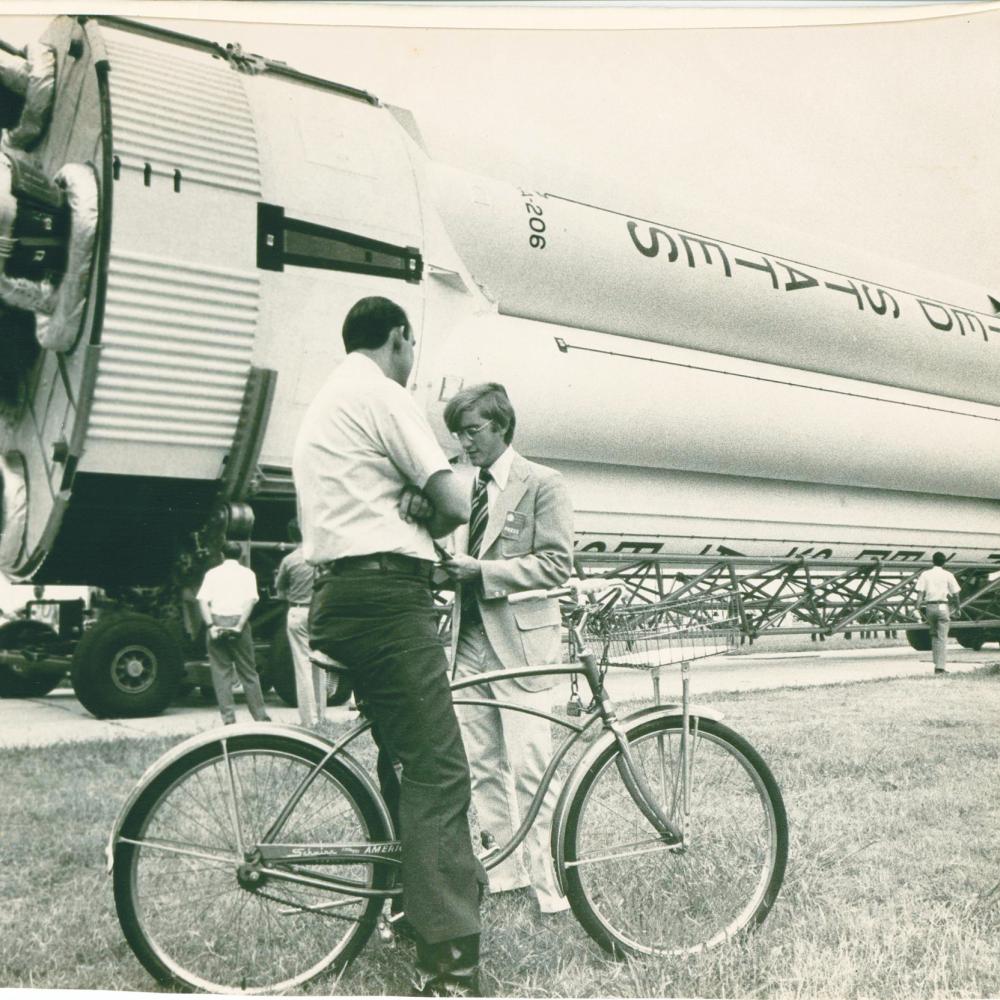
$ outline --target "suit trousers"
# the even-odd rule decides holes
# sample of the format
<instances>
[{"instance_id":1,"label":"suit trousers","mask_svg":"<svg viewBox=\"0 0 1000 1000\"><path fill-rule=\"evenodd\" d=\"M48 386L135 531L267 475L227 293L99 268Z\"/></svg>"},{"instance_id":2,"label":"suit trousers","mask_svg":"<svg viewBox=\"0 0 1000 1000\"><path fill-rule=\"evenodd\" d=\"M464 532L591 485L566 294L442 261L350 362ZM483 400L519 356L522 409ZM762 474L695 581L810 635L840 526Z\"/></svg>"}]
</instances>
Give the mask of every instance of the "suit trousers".
<instances>
[{"instance_id":1,"label":"suit trousers","mask_svg":"<svg viewBox=\"0 0 1000 1000\"><path fill-rule=\"evenodd\" d=\"M490 832L500 848L509 841L526 816L552 754L551 723L545 719L512 710L484 706L456 705L471 764L473 802L481 830ZM568 908L568 901L558 888L550 847L552 815L559 792L554 783L547 791L540 810L521 847L489 873L491 892L531 886L542 912L559 912ZM481 624L461 625L456 652L455 676L458 680L503 668ZM509 702L544 711L552 709L552 691L530 692L512 680L479 685L456 692L455 698L469 697Z\"/></svg>"},{"instance_id":2,"label":"suit trousers","mask_svg":"<svg viewBox=\"0 0 1000 1000\"><path fill-rule=\"evenodd\" d=\"M326 671L312 663L309 653L310 634L309 629L309 608L300 606L290 606L287 613L287 632L294 668L295 685L300 722L305 726L311 726L324 719L327 699L327 678Z\"/></svg>"},{"instance_id":3,"label":"suit trousers","mask_svg":"<svg viewBox=\"0 0 1000 1000\"><path fill-rule=\"evenodd\" d=\"M402 845L403 907L413 927L425 942L432 944L480 933L479 887L485 876L472 848L468 817L470 802L469 768L449 688L447 660L438 630L427 576L400 571L349 570L319 578L310 611L310 632L315 646L348 668L359 702L363 701L380 749L380 779L392 781L391 756L401 763L398 790L398 831Z\"/></svg>"},{"instance_id":4,"label":"suit trousers","mask_svg":"<svg viewBox=\"0 0 1000 1000\"><path fill-rule=\"evenodd\" d=\"M207 653L214 690L222 719L227 723L235 721L235 702L232 687L237 677L242 684L248 708L253 719L260 721L268 717L256 667L251 627L248 623L236 637L223 636L217 639L207 638Z\"/></svg>"},{"instance_id":5,"label":"suit trousers","mask_svg":"<svg viewBox=\"0 0 1000 1000\"><path fill-rule=\"evenodd\" d=\"M928 622L932 643L934 670L944 670L946 666L946 653L950 622L950 607L945 603L931 603L924 606L925 617Z\"/></svg>"}]
</instances>

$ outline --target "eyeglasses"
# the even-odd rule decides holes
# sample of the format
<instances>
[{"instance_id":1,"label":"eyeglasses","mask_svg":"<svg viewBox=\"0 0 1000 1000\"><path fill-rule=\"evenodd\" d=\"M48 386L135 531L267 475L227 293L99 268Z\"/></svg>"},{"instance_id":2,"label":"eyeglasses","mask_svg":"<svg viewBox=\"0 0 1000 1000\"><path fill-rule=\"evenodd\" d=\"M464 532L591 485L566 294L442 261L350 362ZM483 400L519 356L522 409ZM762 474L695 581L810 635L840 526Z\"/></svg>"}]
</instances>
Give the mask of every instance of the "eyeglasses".
<instances>
[{"instance_id":1,"label":"eyeglasses","mask_svg":"<svg viewBox=\"0 0 1000 1000\"><path fill-rule=\"evenodd\" d=\"M471 439L476 437L488 426L492 423L492 420L488 420L478 425L470 427L462 428L452 434L453 438L460 441L464 438Z\"/></svg>"}]
</instances>

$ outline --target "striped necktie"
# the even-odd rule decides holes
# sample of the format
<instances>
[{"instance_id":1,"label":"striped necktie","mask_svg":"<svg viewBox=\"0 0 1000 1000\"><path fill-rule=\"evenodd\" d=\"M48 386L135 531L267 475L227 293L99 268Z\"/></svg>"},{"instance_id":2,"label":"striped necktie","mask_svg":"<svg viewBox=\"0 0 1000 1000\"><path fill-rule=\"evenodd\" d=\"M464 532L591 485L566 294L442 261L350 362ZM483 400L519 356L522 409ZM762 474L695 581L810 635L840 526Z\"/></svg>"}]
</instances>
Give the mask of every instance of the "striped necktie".
<instances>
[{"instance_id":1,"label":"striped necktie","mask_svg":"<svg viewBox=\"0 0 1000 1000\"><path fill-rule=\"evenodd\" d=\"M481 468L473 491L469 529L468 554L475 558L479 556L481 544L484 536L488 519L488 500L487 485L491 477L487 469Z\"/></svg>"}]
</instances>

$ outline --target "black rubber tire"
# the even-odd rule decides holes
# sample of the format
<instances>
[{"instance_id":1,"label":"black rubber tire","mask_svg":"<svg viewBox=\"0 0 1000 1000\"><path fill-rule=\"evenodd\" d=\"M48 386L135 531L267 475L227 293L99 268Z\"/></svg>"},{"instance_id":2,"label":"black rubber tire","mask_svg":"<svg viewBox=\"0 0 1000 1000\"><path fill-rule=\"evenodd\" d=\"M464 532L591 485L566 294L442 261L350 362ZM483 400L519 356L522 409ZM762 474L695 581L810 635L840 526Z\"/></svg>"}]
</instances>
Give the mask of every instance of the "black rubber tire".
<instances>
[{"instance_id":1,"label":"black rubber tire","mask_svg":"<svg viewBox=\"0 0 1000 1000\"><path fill-rule=\"evenodd\" d=\"M746 740L721 723L699 717L693 755L691 842L683 853L661 849L651 825L639 812L618 773L619 749L612 743L590 768L569 805L565 829L564 854L567 898L581 925L602 948L617 958L633 955L673 955L697 953L744 934L761 923L772 908L783 880L788 850L787 817L778 784L760 756ZM650 787L668 789L661 806L675 824L681 826L676 780L682 722L680 716L662 717L636 721L628 730L628 741ZM756 852L755 866L747 864L748 852L740 842L738 857L733 851L734 838L745 829ZM711 895L714 891L733 898L720 906ZM663 746L671 767L665 766L657 748Z\"/></svg>"},{"instance_id":2,"label":"black rubber tire","mask_svg":"<svg viewBox=\"0 0 1000 1000\"><path fill-rule=\"evenodd\" d=\"M932 641L929 629L906 629L906 635L907 641L913 649L922 652L926 652L932 650Z\"/></svg>"},{"instance_id":3,"label":"black rubber tire","mask_svg":"<svg viewBox=\"0 0 1000 1000\"><path fill-rule=\"evenodd\" d=\"M71 678L76 696L84 707L98 718L119 718L158 715L172 702L183 679L184 665L180 644L166 628L150 616L136 613L127 613L102 619L80 639L73 656Z\"/></svg>"},{"instance_id":4,"label":"black rubber tire","mask_svg":"<svg viewBox=\"0 0 1000 1000\"><path fill-rule=\"evenodd\" d=\"M65 671L48 671L32 670L23 674L18 668L8 664L0 664L0 698L26 698L43 696L55 688L65 675ZM26 644L35 645L57 640L59 634L44 622L27 619L13 621L0 626L0 649L16 649Z\"/></svg>"},{"instance_id":5,"label":"black rubber tire","mask_svg":"<svg viewBox=\"0 0 1000 1000\"><path fill-rule=\"evenodd\" d=\"M963 648L974 651L981 650L986 640L986 636L982 630L974 629L956 629L952 634Z\"/></svg>"},{"instance_id":6,"label":"black rubber tire","mask_svg":"<svg viewBox=\"0 0 1000 1000\"><path fill-rule=\"evenodd\" d=\"M288 706L297 708L297 692L294 673L294 664L287 632L280 628L272 639L268 659L269 674L275 691ZM327 706L340 706L346 704L354 691L346 673L327 671Z\"/></svg>"},{"instance_id":7,"label":"black rubber tire","mask_svg":"<svg viewBox=\"0 0 1000 1000\"><path fill-rule=\"evenodd\" d=\"M377 923L385 898L374 897L331 910L331 917L304 908L351 898L325 890L297 889L282 881L266 878L252 889L236 880L240 861L227 796L221 790L231 767L239 797L240 821L244 839L268 828L304 775L311 772L325 754L318 748L285 736L258 733L219 738L178 758L140 793L124 818L114 850L113 888L117 914L127 941L144 968L162 985L214 992L283 993L330 970L339 971L361 951ZM325 843L336 842L336 823L345 823L346 842L390 840L378 803L341 761L330 758L283 825L280 835L291 843L308 844L311 835ZM370 863L357 866L365 872L344 875L381 890L393 882L389 864ZM186 845L200 854L194 859L153 846L143 854L143 837L183 849ZM310 949L306 969L277 968L295 959L290 953L301 946ZM291 865L296 871L324 871L324 865ZM167 908L162 917L154 911L161 900ZM179 954L189 949L193 961L185 963ZM211 972L220 965L227 966L226 976ZM280 794L262 786L272 781ZM219 860L205 859L213 851Z\"/></svg>"},{"instance_id":8,"label":"black rubber tire","mask_svg":"<svg viewBox=\"0 0 1000 1000\"><path fill-rule=\"evenodd\" d=\"M267 672L274 690L286 705L297 708L297 693L294 672L294 665L289 641L285 628L279 626L272 635L267 660Z\"/></svg>"}]
</instances>

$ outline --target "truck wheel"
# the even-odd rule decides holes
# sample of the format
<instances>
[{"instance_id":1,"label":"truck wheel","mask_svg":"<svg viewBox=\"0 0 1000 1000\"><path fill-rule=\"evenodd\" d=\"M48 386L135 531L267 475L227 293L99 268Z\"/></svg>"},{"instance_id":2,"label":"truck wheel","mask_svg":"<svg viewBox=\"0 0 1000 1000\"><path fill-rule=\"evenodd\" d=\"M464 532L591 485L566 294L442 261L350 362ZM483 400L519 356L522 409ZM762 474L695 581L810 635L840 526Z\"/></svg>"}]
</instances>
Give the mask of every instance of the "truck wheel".
<instances>
[{"instance_id":1,"label":"truck wheel","mask_svg":"<svg viewBox=\"0 0 1000 1000\"><path fill-rule=\"evenodd\" d=\"M71 675L74 691L81 704L96 717L132 717L157 715L172 701L183 677L183 657L176 639L155 619L143 614L124 614L102 620L79 641L73 656Z\"/></svg>"},{"instance_id":2,"label":"truck wheel","mask_svg":"<svg viewBox=\"0 0 1000 1000\"><path fill-rule=\"evenodd\" d=\"M0 664L0 698L23 698L44 696L58 685L65 671L41 671L8 664ZM28 645L45 645L51 640L57 640L58 636L55 630L40 621L23 620L10 622L0 627L0 649L15 649Z\"/></svg>"},{"instance_id":3,"label":"truck wheel","mask_svg":"<svg viewBox=\"0 0 1000 1000\"><path fill-rule=\"evenodd\" d=\"M908 642L913 649L923 652L932 650L932 642L929 629L907 629L906 636Z\"/></svg>"}]
</instances>

